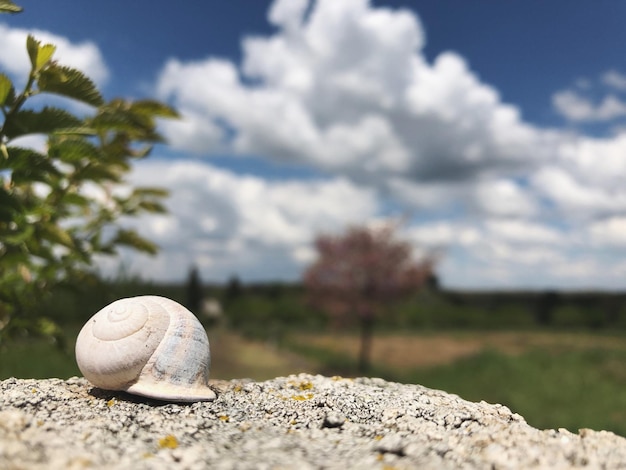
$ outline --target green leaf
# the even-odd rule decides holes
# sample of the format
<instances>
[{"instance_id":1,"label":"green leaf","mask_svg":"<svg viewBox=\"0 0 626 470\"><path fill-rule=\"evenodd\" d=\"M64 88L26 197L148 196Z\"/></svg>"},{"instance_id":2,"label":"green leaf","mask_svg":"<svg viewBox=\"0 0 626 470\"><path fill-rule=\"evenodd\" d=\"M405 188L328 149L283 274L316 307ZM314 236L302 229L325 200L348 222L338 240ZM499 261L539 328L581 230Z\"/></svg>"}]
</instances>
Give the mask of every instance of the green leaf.
<instances>
[{"instance_id":1,"label":"green leaf","mask_svg":"<svg viewBox=\"0 0 626 470\"><path fill-rule=\"evenodd\" d=\"M30 59L32 69L35 70L36 68L38 51L40 46L40 41L36 40L30 33L27 37L27 41L26 45L28 54Z\"/></svg>"},{"instance_id":2,"label":"green leaf","mask_svg":"<svg viewBox=\"0 0 626 470\"><path fill-rule=\"evenodd\" d=\"M163 140L156 130L156 126L153 116L145 112L136 112L133 108L134 104L124 100L116 99L99 108L97 115L88 123L102 132L115 131L122 133L124 138L147 142L160 142Z\"/></svg>"},{"instance_id":3,"label":"green leaf","mask_svg":"<svg viewBox=\"0 0 626 470\"><path fill-rule=\"evenodd\" d=\"M13 84L7 75L0 73L0 106L4 106L13 88Z\"/></svg>"},{"instance_id":4,"label":"green leaf","mask_svg":"<svg viewBox=\"0 0 626 470\"><path fill-rule=\"evenodd\" d=\"M22 210L22 206L18 199L8 192L0 185L0 223L5 222L12 222L17 214L19 214Z\"/></svg>"},{"instance_id":5,"label":"green leaf","mask_svg":"<svg viewBox=\"0 0 626 470\"><path fill-rule=\"evenodd\" d=\"M52 65L42 70L38 80L38 84L40 91L58 94L66 97L75 99L93 106L99 106L103 103L103 99L92 80L78 70L68 67L56 65Z\"/></svg>"},{"instance_id":6,"label":"green leaf","mask_svg":"<svg viewBox=\"0 0 626 470\"><path fill-rule=\"evenodd\" d=\"M166 189L154 187L142 187L140 188L136 188L133 192L133 197L137 196L138 197L165 197L169 195L169 191Z\"/></svg>"},{"instance_id":7,"label":"green leaf","mask_svg":"<svg viewBox=\"0 0 626 470\"><path fill-rule=\"evenodd\" d=\"M42 258L50 258L50 251L44 247L43 240L40 234L36 234L24 241L27 248L31 255L35 255Z\"/></svg>"},{"instance_id":8,"label":"green leaf","mask_svg":"<svg viewBox=\"0 0 626 470\"><path fill-rule=\"evenodd\" d=\"M58 136L92 136L96 135L97 131L93 127L83 126L77 127L69 127L61 129L54 131L54 134Z\"/></svg>"},{"instance_id":9,"label":"green leaf","mask_svg":"<svg viewBox=\"0 0 626 470\"><path fill-rule=\"evenodd\" d=\"M70 248L75 248L75 244L70 234L57 225L47 224L40 228L44 238L55 244L60 244L66 246Z\"/></svg>"},{"instance_id":10,"label":"green leaf","mask_svg":"<svg viewBox=\"0 0 626 470\"><path fill-rule=\"evenodd\" d=\"M86 159L97 159L100 155L99 148L84 138L76 137L65 137L58 139L56 138L50 139L49 144L48 154L50 158L69 163L76 163Z\"/></svg>"},{"instance_id":11,"label":"green leaf","mask_svg":"<svg viewBox=\"0 0 626 470\"><path fill-rule=\"evenodd\" d=\"M56 171L56 169L49 160L46 155L29 148L11 146L6 149L8 149L9 157L6 167L15 170L26 169L33 166L46 164L51 171Z\"/></svg>"},{"instance_id":12,"label":"green leaf","mask_svg":"<svg viewBox=\"0 0 626 470\"><path fill-rule=\"evenodd\" d=\"M36 70L38 71L48 64L56 50L56 46L51 44L47 44L39 47L37 56L36 61Z\"/></svg>"},{"instance_id":13,"label":"green leaf","mask_svg":"<svg viewBox=\"0 0 626 470\"><path fill-rule=\"evenodd\" d=\"M153 243L137 234L136 231L120 229L112 243L115 245L124 245L151 254L156 254L158 250L157 246Z\"/></svg>"},{"instance_id":14,"label":"green leaf","mask_svg":"<svg viewBox=\"0 0 626 470\"><path fill-rule=\"evenodd\" d=\"M119 171L125 169L111 165L94 165L96 164L87 166L80 172L81 180L91 180L95 182L99 182L103 180L112 181L119 181L121 178L124 171Z\"/></svg>"},{"instance_id":15,"label":"green leaf","mask_svg":"<svg viewBox=\"0 0 626 470\"><path fill-rule=\"evenodd\" d=\"M18 6L15 4L10 0L0 0L0 13L18 13L23 11L23 8Z\"/></svg>"},{"instance_id":16,"label":"green leaf","mask_svg":"<svg viewBox=\"0 0 626 470\"><path fill-rule=\"evenodd\" d=\"M90 203L90 199L77 193L67 193L63 195L63 196L60 202L64 204L72 205L82 207L88 207Z\"/></svg>"},{"instance_id":17,"label":"green leaf","mask_svg":"<svg viewBox=\"0 0 626 470\"><path fill-rule=\"evenodd\" d=\"M18 245L24 242L33 235L34 229L33 225L28 225L22 230L16 230L9 232L4 233L0 233L0 238L3 244L8 245Z\"/></svg>"},{"instance_id":18,"label":"green leaf","mask_svg":"<svg viewBox=\"0 0 626 470\"><path fill-rule=\"evenodd\" d=\"M16 113L9 119L5 122L4 133L9 140L28 134L48 134L64 128L74 128L80 126L82 121L63 109L48 107L44 107L41 111L25 110L21 110Z\"/></svg>"},{"instance_id":19,"label":"green leaf","mask_svg":"<svg viewBox=\"0 0 626 470\"><path fill-rule=\"evenodd\" d=\"M168 194L167 190L159 188L153 188L148 187L144 188L138 188L134 189L130 197L125 201L128 206L133 208L135 213L139 210L152 213L167 213L166 209L157 199L167 196Z\"/></svg>"},{"instance_id":20,"label":"green leaf","mask_svg":"<svg viewBox=\"0 0 626 470\"><path fill-rule=\"evenodd\" d=\"M53 55L57 47L51 44L46 44L42 46L40 41L36 40L32 35L28 35L27 40L27 49L33 72L40 72L50 61Z\"/></svg>"},{"instance_id":21,"label":"green leaf","mask_svg":"<svg viewBox=\"0 0 626 470\"><path fill-rule=\"evenodd\" d=\"M173 118L178 118L179 114L176 110L165 104L155 100L139 100L132 103L131 107L131 111L142 114L156 117Z\"/></svg>"},{"instance_id":22,"label":"green leaf","mask_svg":"<svg viewBox=\"0 0 626 470\"><path fill-rule=\"evenodd\" d=\"M162 214L167 213L166 208L161 204L157 202L153 201L141 201L138 205L139 208L146 212Z\"/></svg>"},{"instance_id":23,"label":"green leaf","mask_svg":"<svg viewBox=\"0 0 626 470\"><path fill-rule=\"evenodd\" d=\"M92 125L99 130L114 130L123 131L134 134L139 134L145 129L151 128L151 120L146 116L131 112L127 109L121 107L117 108L111 107L106 107L101 109L91 122Z\"/></svg>"},{"instance_id":24,"label":"green leaf","mask_svg":"<svg viewBox=\"0 0 626 470\"><path fill-rule=\"evenodd\" d=\"M0 256L0 264L2 267L0 270L0 275L6 276L8 270L13 270L17 266L28 263L28 255L22 251L13 250L6 252ZM2 286L3 287L0 281L0 290Z\"/></svg>"},{"instance_id":25,"label":"green leaf","mask_svg":"<svg viewBox=\"0 0 626 470\"><path fill-rule=\"evenodd\" d=\"M59 171L51 162L47 156L29 148L13 147L8 147L9 159L6 161L8 168L12 169L11 181L15 184L19 184L28 183L36 181L47 182L51 175L59 175Z\"/></svg>"}]
</instances>

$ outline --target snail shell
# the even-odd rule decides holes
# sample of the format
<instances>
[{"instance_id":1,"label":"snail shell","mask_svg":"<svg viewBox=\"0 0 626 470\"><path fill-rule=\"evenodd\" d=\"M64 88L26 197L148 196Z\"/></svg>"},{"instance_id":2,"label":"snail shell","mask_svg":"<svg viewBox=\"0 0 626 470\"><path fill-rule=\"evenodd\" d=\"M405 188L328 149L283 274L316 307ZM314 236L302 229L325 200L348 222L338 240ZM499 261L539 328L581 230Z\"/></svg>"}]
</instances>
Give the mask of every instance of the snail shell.
<instances>
[{"instance_id":1,"label":"snail shell","mask_svg":"<svg viewBox=\"0 0 626 470\"><path fill-rule=\"evenodd\" d=\"M88 320L78 335L75 351L77 364L81 372L94 386L109 390L120 390L139 395L164 400L192 402L214 400L217 395L207 386L210 363L210 351L208 338L202 325L192 313L180 304L164 297L154 296L141 296L118 300L105 307Z\"/></svg>"}]
</instances>

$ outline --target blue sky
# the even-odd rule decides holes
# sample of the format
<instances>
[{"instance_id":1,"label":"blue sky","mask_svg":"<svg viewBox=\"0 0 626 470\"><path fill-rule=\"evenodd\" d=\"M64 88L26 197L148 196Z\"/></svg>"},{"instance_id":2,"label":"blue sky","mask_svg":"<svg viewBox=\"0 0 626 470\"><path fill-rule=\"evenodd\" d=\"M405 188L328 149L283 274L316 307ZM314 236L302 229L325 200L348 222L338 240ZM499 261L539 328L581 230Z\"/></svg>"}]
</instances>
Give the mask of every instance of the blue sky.
<instances>
[{"instance_id":1,"label":"blue sky","mask_svg":"<svg viewBox=\"0 0 626 470\"><path fill-rule=\"evenodd\" d=\"M28 30L59 45L59 60L81 67L101 85L107 97L156 97L179 108L184 120L161 125L171 145L157 148L151 158L136 165L130 178L134 184L160 185L171 189L170 216L127 221L163 246L156 259L125 253L126 267L148 279L171 280L184 278L191 263L198 265L205 280L222 281L235 274L247 280L296 279L313 256L311 241L316 233L340 231L349 223L375 223L397 215L408 218L401 235L415 243L416 253L440 249L444 254L438 270L443 285L460 288L625 288L626 280L626 31L623 27L626 4L611 1L461 0L305 0L184 2L182 7L159 1L89 3L76 0L45 2L23 0L24 14L0 17L0 68L17 78L19 45ZM104 260L101 268L113 273L116 263Z\"/></svg>"}]
</instances>

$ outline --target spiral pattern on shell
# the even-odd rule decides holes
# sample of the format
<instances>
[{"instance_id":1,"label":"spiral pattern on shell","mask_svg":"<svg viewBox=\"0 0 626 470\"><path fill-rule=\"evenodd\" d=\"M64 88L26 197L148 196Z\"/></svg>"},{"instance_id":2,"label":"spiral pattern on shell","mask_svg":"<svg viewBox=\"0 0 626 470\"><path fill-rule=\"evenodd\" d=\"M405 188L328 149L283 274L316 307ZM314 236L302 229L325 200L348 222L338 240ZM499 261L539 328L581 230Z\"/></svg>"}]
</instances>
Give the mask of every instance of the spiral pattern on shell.
<instances>
[{"instance_id":1,"label":"spiral pattern on shell","mask_svg":"<svg viewBox=\"0 0 626 470\"><path fill-rule=\"evenodd\" d=\"M76 361L83 375L96 387L111 390L123 390L131 393L164 400L181 401L213 400L216 394L207 386L210 363L210 349L206 332L196 317L181 305L165 297L153 296L141 296L117 300L96 313L84 326L78 336L76 344Z\"/></svg>"}]
</instances>

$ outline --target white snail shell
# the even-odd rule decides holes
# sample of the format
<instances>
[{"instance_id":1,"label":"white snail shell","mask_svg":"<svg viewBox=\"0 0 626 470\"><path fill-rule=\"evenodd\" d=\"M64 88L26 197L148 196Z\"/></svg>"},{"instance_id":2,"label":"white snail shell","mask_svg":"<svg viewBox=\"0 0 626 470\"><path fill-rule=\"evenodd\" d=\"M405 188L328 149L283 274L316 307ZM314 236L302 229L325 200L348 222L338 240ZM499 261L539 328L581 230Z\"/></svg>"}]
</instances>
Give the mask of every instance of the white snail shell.
<instances>
[{"instance_id":1,"label":"white snail shell","mask_svg":"<svg viewBox=\"0 0 626 470\"><path fill-rule=\"evenodd\" d=\"M154 296L141 296L117 300L105 307L88 320L78 335L75 350L78 367L87 380L97 387L108 390L120 390L139 395L164 400L192 402L214 400L217 396L207 385L209 373L210 359L209 341L202 325L192 313L180 304L164 297Z\"/></svg>"}]
</instances>

